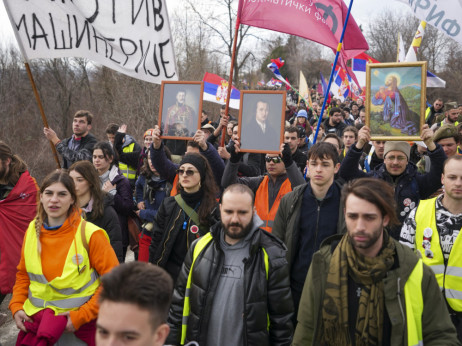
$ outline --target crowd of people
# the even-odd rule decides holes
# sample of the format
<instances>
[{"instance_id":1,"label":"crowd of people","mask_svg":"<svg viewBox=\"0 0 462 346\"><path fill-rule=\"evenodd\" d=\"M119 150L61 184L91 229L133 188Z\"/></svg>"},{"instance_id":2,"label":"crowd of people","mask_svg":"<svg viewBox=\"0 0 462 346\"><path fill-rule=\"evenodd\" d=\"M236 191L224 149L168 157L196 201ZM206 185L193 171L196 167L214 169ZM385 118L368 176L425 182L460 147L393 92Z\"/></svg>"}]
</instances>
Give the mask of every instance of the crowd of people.
<instances>
[{"instance_id":1,"label":"crowd of people","mask_svg":"<svg viewBox=\"0 0 462 346\"><path fill-rule=\"evenodd\" d=\"M343 102L332 98L321 116L322 98L314 96L312 105L287 103L283 141L278 152L258 153L240 151L248 145L239 136L239 123L222 108L216 122L210 120L208 112L202 111L201 126L190 140L177 144L162 139L163 129L156 125L144 132L142 146L123 124L108 123L105 140L99 141L90 133L93 116L89 111L78 111L73 118L73 136L62 141L50 127L43 132L62 157L63 169L51 172L39 186L28 172L27 164L0 140L0 300L12 292L9 308L19 331L17 345L53 344L60 345L328 345L461 345L462 337L462 241L458 236L462 227L462 158L459 147L462 129L462 106L438 99L427 110L418 142L372 140L362 99ZM265 103L258 101L255 140L266 133ZM124 263L129 248L135 253L135 262ZM314 137L321 117L316 142Z\"/></svg>"}]
</instances>

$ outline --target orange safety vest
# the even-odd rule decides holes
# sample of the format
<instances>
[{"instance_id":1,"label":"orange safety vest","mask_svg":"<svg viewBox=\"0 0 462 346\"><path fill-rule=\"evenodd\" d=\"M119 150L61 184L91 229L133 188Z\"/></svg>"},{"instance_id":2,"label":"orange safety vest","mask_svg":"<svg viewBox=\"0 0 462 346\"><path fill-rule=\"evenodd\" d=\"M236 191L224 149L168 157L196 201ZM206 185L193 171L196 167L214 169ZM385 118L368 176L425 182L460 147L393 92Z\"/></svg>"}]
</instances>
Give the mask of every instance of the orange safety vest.
<instances>
[{"instance_id":1,"label":"orange safety vest","mask_svg":"<svg viewBox=\"0 0 462 346\"><path fill-rule=\"evenodd\" d=\"M172 188L170 192L170 196L174 196L178 194L177 186L179 178L178 174L177 173L174 179Z\"/></svg>"},{"instance_id":2,"label":"orange safety vest","mask_svg":"<svg viewBox=\"0 0 462 346\"><path fill-rule=\"evenodd\" d=\"M277 196L270 210L269 211L268 185L269 177L265 176L258 189L256 193L255 200L255 205L256 211L259 217L265 222L265 226L261 228L271 233L274 221L280 202L281 198L286 194L292 191L291 184L288 177L284 182L280 188Z\"/></svg>"}]
</instances>

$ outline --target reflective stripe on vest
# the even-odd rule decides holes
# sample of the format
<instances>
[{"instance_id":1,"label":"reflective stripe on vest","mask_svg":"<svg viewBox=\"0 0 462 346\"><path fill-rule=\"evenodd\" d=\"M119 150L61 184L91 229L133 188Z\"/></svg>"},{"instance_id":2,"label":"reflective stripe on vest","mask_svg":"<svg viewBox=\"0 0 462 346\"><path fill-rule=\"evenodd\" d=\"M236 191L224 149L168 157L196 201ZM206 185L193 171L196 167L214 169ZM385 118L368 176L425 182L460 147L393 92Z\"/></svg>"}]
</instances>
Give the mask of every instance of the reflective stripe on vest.
<instances>
[{"instance_id":1,"label":"reflective stripe on vest","mask_svg":"<svg viewBox=\"0 0 462 346\"><path fill-rule=\"evenodd\" d=\"M424 263L430 266L435 273L436 278L440 287L444 292L447 301L453 310L458 312L462 312L462 237L457 236L449 256L446 267L444 263L444 256L441 248L439 235L436 224L436 198L421 201L417 210L415 218L417 226L415 240L416 249L421 252ZM422 245L423 239L423 233L426 228L432 229L432 235L430 243L430 248L433 253L433 258L428 258L425 254L425 250Z\"/></svg>"},{"instance_id":2,"label":"reflective stripe on vest","mask_svg":"<svg viewBox=\"0 0 462 346\"><path fill-rule=\"evenodd\" d=\"M98 273L90 265L89 256L82 241L81 233L82 218L80 224L76 228L74 239L70 245L64 264L61 276L57 277L49 282L43 274L40 254L37 249L37 239L34 220L32 221L26 233L24 242L25 264L27 273L30 281L28 298L25 302L23 308L26 313L30 316L46 308L50 308L56 313L60 313L72 310L76 310L91 298L99 286L100 281ZM87 221L85 229L85 236L88 244L90 241L92 234L101 229ZM78 260L78 266L77 264L76 253ZM107 234L104 232L108 240Z\"/></svg>"},{"instance_id":3,"label":"reflective stripe on vest","mask_svg":"<svg viewBox=\"0 0 462 346\"><path fill-rule=\"evenodd\" d=\"M122 173L127 179L132 180L136 179L136 168L129 166L123 162L119 162L119 169L120 169ZM123 148L123 152L125 153L129 153L133 152L135 144L136 143L131 143L131 144Z\"/></svg>"},{"instance_id":4,"label":"reflective stripe on vest","mask_svg":"<svg viewBox=\"0 0 462 346\"><path fill-rule=\"evenodd\" d=\"M288 177L284 182L279 189L278 194L270 210L269 209L269 195L268 190L269 176L267 175L260 184L255 196L255 208L258 215L265 223L264 227L260 227L269 232L271 232L274 220L282 197L289 192L293 191Z\"/></svg>"},{"instance_id":5,"label":"reflective stripe on vest","mask_svg":"<svg viewBox=\"0 0 462 346\"><path fill-rule=\"evenodd\" d=\"M195 261L207 245L211 242L213 238L210 232L206 234L197 241L194 249L192 263L189 272L185 292L183 313L182 320L182 324L180 345L184 345L186 340L187 328L190 311L190 291L192 280L192 274ZM261 248L263 253L264 259L266 278L268 281L269 271L269 260L268 255L265 249ZM267 327L269 330L270 322L269 315L267 313Z\"/></svg>"},{"instance_id":6,"label":"reflective stripe on vest","mask_svg":"<svg viewBox=\"0 0 462 346\"><path fill-rule=\"evenodd\" d=\"M426 109L425 120L427 120L429 116L431 111L430 107L429 107Z\"/></svg>"},{"instance_id":7,"label":"reflective stripe on vest","mask_svg":"<svg viewBox=\"0 0 462 346\"><path fill-rule=\"evenodd\" d=\"M422 292L423 264L422 259L419 259L411 274L405 284L404 289L406 313L406 319L408 339L408 345L411 346L423 345L422 324L422 315L424 307Z\"/></svg>"},{"instance_id":8,"label":"reflective stripe on vest","mask_svg":"<svg viewBox=\"0 0 462 346\"><path fill-rule=\"evenodd\" d=\"M178 174L177 173L174 179L172 188L170 192L170 196L174 196L178 194L177 186L179 178Z\"/></svg>"}]
</instances>

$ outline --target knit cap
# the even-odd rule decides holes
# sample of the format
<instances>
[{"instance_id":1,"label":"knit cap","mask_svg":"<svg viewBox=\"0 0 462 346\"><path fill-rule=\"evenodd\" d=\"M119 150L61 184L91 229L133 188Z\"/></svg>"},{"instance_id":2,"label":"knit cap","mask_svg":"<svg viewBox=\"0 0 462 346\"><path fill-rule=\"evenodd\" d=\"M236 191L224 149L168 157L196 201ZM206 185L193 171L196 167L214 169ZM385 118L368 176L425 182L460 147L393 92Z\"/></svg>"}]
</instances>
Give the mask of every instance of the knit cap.
<instances>
[{"instance_id":1,"label":"knit cap","mask_svg":"<svg viewBox=\"0 0 462 346\"><path fill-rule=\"evenodd\" d=\"M386 141L384 149L384 157L386 157L387 153L391 151L399 151L405 154L408 160L409 160L411 147L410 146L407 142L403 141Z\"/></svg>"},{"instance_id":2,"label":"knit cap","mask_svg":"<svg viewBox=\"0 0 462 346\"><path fill-rule=\"evenodd\" d=\"M202 182L205 178L206 169L205 158L203 158L200 154L194 153L189 153L184 156L180 163L180 168L183 164L188 163L192 165L198 170L201 177Z\"/></svg>"},{"instance_id":3,"label":"knit cap","mask_svg":"<svg viewBox=\"0 0 462 346\"><path fill-rule=\"evenodd\" d=\"M302 109L303 110L299 110L296 117L301 117L308 118L307 111Z\"/></svg>"}]
</instances>

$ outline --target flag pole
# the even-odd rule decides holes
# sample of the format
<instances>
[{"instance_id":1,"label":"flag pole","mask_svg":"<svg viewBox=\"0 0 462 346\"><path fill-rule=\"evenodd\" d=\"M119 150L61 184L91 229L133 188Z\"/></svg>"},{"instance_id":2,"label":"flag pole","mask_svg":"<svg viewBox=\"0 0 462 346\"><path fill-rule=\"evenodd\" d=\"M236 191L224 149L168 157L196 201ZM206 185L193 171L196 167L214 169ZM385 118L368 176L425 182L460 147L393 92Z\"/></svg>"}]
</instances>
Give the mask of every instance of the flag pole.
<instances>
[{"instance_id":1,"label":"flag pole","mask_svg":"<svg viewBox=\"0 0 462 346\"><path fill-rule=\"evenodd\" d=\"M229 105L231 94L233 84L232 82L233 80L234 66L236 49L238 32L240 25L240 16L238 15L236 20L236 24L234 37L232 51L231 63L229 76L227 93L225 111L225 115L228 116L229 109ZM222 148L224 145L226 132L227 128L225 126L222 130L222 135L220 145Z\"/></svg>"},{"instance_id":2,"label":"flag pole","mask_svg":"<svg viewBox=\"0 0 462 346\"><path fill-rule=\"evenodd\" d=\"M41 116L44 127L49 128L47 120L42 104L35 82L29 65L28 59L21 41L18 34L17 30L13 29L14 33L20 50L23 58L25 67L33 90L38 106ZM57 165L57 168L60 169L61 167L55 145L50 141L49 141L53 155ZM12 16L8 5L8 1L4 1L5 8L9 17L10 23L13 23Z\"/></svg>"},{"instance_id":3,"label":"flag pole","mask_svg":"<svg viewBox=\"0 0 462 346\"><path fill-rule=\"evenodd\" d=\"M337 47L337 50L333 65L331 72L327 89L325 92L324 99L323 103L316 130L313 141L313 144L317 143L316 142L323 115L332 83L333 77L340 53L342 46L344 36L349 18L351 10L353 4L353 0L351 0L350 3L346 17L342 32L339 43Z\"/></svg>"}]
</instances>

